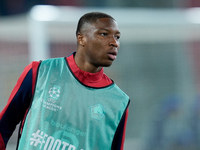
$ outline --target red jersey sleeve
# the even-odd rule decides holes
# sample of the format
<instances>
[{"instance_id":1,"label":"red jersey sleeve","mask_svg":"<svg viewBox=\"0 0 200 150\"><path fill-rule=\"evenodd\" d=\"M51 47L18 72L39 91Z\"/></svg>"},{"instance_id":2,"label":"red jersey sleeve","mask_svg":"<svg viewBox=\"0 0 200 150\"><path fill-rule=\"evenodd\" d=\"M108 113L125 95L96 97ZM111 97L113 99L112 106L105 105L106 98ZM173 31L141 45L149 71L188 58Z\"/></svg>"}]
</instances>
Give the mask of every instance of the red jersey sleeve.
<instances>
[{"instance_id":1,"label":"red jersey sleeve","mask_svg":"<svg viewBox=\"0 0 200 150\"><path fill-rule=\"evenodd\" d=\"M128 106L127 108L123 115L118 127L116 132L112 143L112 148L110 149L115 150L123 150L124 148L125 135L126 131L126 126L128 117L128 113L129 111Z\"/></svg>"},{"instance_id":2,"label":"red jersey sleeve","mask_svg":"<svg viewBox=\"0 0 200 150\"><path fill-rule=\"evenodd\" d=\"M5 150L5 148L9 139L14 131L18 123L23 120L24 116L26 113L26 111L29 107L30 102L32 97L33 89L34 89L37 71L38 65L39 67L39 62L32 62L31 64L26 67L20 76L14 88L11 93L6 106L4 108L0 114L0 150Z\"/></svg>"}]
</instances>

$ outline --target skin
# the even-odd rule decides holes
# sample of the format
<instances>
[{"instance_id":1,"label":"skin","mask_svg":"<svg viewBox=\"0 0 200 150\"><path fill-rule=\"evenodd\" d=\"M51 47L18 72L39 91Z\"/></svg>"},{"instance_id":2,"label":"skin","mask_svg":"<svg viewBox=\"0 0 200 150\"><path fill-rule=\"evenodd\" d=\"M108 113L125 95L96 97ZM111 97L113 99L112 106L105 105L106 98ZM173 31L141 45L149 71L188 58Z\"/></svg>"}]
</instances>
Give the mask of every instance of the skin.
<instances>
[{"instance_id":1,"label":"skin","mask_svg":"<svg viewBox=\"0 0 200 150\"><path fill-rule=\"evenodd\" d=\"M91 24L87 23L83 26L83 28L79 34L78 32L77 39L78 46L77 51L75 57L75 61L77 65L81 70L92 73L96 73L102 69L102 67L106 67L110 66L116 57L119 49L120 44L119 40L120 36L120 34L117 23L113 19L107 18L101 18L96 21L96 22Z\"/></svg>"}]
</instances>

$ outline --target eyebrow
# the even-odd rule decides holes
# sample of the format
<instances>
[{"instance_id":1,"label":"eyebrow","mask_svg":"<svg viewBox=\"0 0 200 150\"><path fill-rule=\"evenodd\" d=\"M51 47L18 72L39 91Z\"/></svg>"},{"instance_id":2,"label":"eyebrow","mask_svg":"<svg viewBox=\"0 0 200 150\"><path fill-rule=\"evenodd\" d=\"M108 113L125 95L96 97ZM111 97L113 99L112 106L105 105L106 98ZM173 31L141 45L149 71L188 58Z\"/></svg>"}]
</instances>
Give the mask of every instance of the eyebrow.
<instances>
[{"instance_id":1,"label":"eyebrow","mask_svg":"<svg viewBox=\"0 0 200 150\"><path fill-rule=\"evenodd\" d=\"M103 28L99 30L104 30L108 32L110 30L108 29ZM121 34L118 30L116 33L117 34Z\"/></svg>"}]
</instances>

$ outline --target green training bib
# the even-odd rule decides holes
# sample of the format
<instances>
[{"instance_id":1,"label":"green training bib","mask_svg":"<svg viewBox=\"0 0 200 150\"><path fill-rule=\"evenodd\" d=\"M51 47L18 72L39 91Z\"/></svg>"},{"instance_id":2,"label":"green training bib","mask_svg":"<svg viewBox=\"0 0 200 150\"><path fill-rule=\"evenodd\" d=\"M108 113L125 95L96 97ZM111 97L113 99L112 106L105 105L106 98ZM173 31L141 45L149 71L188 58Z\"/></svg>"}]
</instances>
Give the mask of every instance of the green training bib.
<instances>
[{"instance_id":1,"label":"green training bib","mask_svg":"<svg viewBox=\"0 0 200 150\"><path fill-rule=\"evenodd\" d=\"M80 83L73 75L69 69L67 64L64 58L55 58L53 59L49 59L41 62L38 72L36 87L31 107L26 118L18 149L21 150L107 150L111 149L112 142L116 131L122 116L129 102L129 98L125 93L120 90L116 84L113 84L107 87L101 88L96 88L88 87Z\"/></svg>"}]
</instances>

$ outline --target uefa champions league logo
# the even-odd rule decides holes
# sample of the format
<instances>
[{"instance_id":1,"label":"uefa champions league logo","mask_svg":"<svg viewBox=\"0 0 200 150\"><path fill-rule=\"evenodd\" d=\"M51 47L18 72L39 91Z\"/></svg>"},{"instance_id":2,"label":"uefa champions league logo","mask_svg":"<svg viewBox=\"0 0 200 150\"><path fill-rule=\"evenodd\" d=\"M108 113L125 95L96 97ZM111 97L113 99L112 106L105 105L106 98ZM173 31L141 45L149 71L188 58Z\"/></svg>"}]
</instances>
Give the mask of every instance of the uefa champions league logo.
<instances>
[{"instance_id":1,"label":"uefa champions league logo","mask_svg":"<svg viewBox=\"0 0 200 150\"><path fill-rule=\"evenodd\" d=\"M54 100L57 100L60 96L60 91L61 87L60 86L54 85L51 89L50 87L49 93L50 97Z\"/></svg>"},{"instance_id":2,"label":"uefa champions league logo","mask_svg":"<svg viewBox=\"0 0 200 150\"><path fill-rule=\"evenodd\" d=\"M44 99L39 100L43 103L42 105L44 108L49 110L52 111L56 112L61 110L62 108L62 107L57 100L58 100L59 97L60 99L61 88L60 86L54 85L55 86L51 87L47 93L47 94Z\"/></svg>"}]
</instances>

